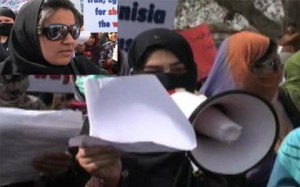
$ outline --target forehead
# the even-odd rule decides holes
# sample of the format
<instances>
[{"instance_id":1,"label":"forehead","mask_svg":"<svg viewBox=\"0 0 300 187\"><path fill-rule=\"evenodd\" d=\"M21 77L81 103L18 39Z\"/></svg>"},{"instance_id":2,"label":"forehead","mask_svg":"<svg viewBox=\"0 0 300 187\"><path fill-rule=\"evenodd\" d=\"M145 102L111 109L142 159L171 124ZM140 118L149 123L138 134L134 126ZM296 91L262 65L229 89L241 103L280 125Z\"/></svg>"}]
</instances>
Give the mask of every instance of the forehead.
<instances>
[{"instance_id":1,"label":"forehead","mask_svg":"<svg viewBox=\"0 0 300 187\"><path fill-rule=\"evenodd\" d=\"M45 26L52 24L64 24L68 26L74 25L76 23L75 18L75 17L72 11L67 9L58 9L49 16L45 21Z\"/></svg>"},{"instance_id":2,"label":"forehead","mask_svg":"<svg viewBox=\"0 0 300 187\"><path fill-rule=\"evenodd\" d=\"M155 51L151 54L150 55L146 62L145 66L168 66L174 64L179 64L177 63L181 61L170 51L166 50L159 50Z\"/></svg>"},{"instance_id":3,"label":"forehead","mask_svg":"<svg viewBox=\"0 0 300 187\"><path fill-rule=\"evenodd\" d=\"M14 22L14 20L12 18L4 16L0 16L0 21L5 22Z\"/></svg>"}]
</instances>

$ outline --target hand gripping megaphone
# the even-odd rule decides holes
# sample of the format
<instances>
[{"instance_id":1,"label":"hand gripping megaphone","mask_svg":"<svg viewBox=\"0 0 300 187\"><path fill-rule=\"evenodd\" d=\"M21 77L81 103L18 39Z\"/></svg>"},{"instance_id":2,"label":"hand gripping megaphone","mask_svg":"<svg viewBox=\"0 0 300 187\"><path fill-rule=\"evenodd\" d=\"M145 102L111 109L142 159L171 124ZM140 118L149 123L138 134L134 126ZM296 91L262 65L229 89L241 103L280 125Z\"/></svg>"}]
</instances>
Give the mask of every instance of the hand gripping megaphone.
<instances>
[{"instance_id":1,"label":"hand gripping megaphone","mask_svg":"<svg viewBox=\"0 0 300 187\"><path fill-rule=\"evenodd\" d=\"M175 102L190 121L194 128L197 135L197 147L188 154L195 164L204 171L227 176L241 175L248 171L259 163L260 163L273 148L277 138L279 129L278 118L271 104L261 97L245 91L236 90L229 91L207 98L203 95L197 95L184 91L180 91L174 92L171 96Z\"/></svg>"}]
</instances>

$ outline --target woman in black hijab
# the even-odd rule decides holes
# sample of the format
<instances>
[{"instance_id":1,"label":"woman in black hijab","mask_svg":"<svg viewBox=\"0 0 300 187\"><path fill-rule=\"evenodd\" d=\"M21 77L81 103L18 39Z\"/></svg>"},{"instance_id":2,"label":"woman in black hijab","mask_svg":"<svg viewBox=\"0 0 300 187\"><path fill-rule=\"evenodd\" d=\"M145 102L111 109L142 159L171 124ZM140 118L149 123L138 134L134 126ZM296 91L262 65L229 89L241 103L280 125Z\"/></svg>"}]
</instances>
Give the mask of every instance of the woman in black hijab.
<instances>
[{"instance_id":1,"label":"woman in black hijab","mask_svg":"<svg viewBox=\"0 0 300 187\"><path fill-rule=\"evenodd\" d=\"M173 90L177 88L183 88L190 92L194 92L196 88L197 74L196 65L194 61L192 51L187 41L175 31L166 29L156 28L144 32L138 35L133 41L128 53L128 62L131 68L132 74L155 74L160 81L167 90ZM164 187L191 187L191 166L184 152L177 152L175 153L139 154L126 154L122 155L123 170L128 170L129 174L127 178L123 181L127 186L148 187L153 187L157 186Z\"/></svg>"},{"instance_id":2,"label":"woman in black hijab","mask_svg":"<svg viewBox=\"0 0 300 187\"><path fill-rule=\"evenodd\" d=\"M10 55L0 66L0 73L3 74L98 74L103 72L82 56L80 57L72 58L74 52L76 41L80 34L80 26L79 13L72 3L68 0L34 0L26 3L20 10L10 36L9 49L11 51Z\"/></svg>"},{"instance_id":3,"label":"woman in black hijab","mask_svg":"<svg viewBox=\"0 0 300 187\"><path fill-rule=\"evenodd\" d=\"M196 88L197 74L197 70L196 65L194 61L192 51L188 43L182 36L175 32L167 29L162 29L158 28L146 31L137 36L132 43L128 53L128 62L131 68L132 73L137 74L148 73L155 74L167 90L171 90L177 88L184 88L188 91L194 92ZM165 59L169 57L172 59Z\"/></svg>"},{"instance_id":4,"label":"woman in black hijab","mask_svg":"<svg viewBox=\"0 0 300 187\"><path fill-rule=\"evenodd\" d=\"M184 88L190 92L194 92L196 88L197 73L191 48L185 39L174 31L166 29L152 29L142 33L135 38L129 51L128 57L129 65L131 66L133 74L155 74L167 90L172 90L176 88ZM188 158L185 152L176 152L172 153L164 153L142 154L124 153L121 155L122 167L121 178L119 182L120 186L125 187L185 187L200 186L196 183L196 179L192 173L192 168ZM86 158L79 155L77 158L83 168L88 168L89 164L84 164L84 159L91 161L94 157ZM96 153L98 147L91 147L89 148L80 148L88 152ZM96 180L98 176L94 173L92 180ZM98 153L100 159L101 153L99 148ZM116 165L114 170L111 167L111 171L116 171ZM97 163L96 158L93 162Z\"/></svg>"},{"instance_id":5,"label":"woman in black hijab","mask_svg":"<svg viewBox=\"0 0 300 187\"><path fill-rule=\"evenodd\" d=\"M0 32L1 46L3 46L6 50L8 47L9 36L13 25L15 21L15 15L13 11L7 7L0 7Z\"/></svg>"}]
</instances>

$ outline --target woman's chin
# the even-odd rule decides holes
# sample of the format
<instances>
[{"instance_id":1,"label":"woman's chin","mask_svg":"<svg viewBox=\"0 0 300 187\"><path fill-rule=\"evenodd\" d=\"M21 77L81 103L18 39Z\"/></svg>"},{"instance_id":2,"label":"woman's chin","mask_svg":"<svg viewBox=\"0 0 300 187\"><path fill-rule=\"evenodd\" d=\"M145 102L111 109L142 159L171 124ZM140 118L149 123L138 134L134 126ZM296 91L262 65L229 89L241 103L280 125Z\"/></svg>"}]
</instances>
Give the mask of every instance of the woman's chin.
<instances>
[{"instance_id":1,"label":"woman's chin","mask_svg":"<svg viewBox=\"0 0 300 187\"><path fill-rule=\"evenodd\" d=\"M54 63L50 63L51 65L58 66L65 66L69 64L70 64L70 58L67 60L62 60L64 61L60 60L62 61L57 61Z\"/></svg>"}]
</instances>

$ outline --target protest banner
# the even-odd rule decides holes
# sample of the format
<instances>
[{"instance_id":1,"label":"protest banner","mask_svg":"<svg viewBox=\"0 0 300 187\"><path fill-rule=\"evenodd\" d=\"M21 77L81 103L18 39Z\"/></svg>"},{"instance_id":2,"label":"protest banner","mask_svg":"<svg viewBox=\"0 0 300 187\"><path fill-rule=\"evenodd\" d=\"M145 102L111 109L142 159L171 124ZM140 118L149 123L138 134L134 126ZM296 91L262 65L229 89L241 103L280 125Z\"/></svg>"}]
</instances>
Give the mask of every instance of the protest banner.
<instances>
[{"instance_id":1,"label":"protest banner","mask_svg":"<svg viewBox=\"0 0 300 187\"><path fill-rule=\"evenodd\" d=\"M118 0L84 0L83 3L84 26L84 29L91 32L118 32Z\"/></svg>"},{"instance_id":2,"label":"protest banner","mask_svg":"<svg viewBox=\"0 0 300 187\"><path fill-rule=\"evenodd\" d=\"M217 52L212 35L211 34L209 28L207 24L201 24L197 26L189 29L178 31L189 43L192 49L194 57L194 59L197 65L198 81L200 81L206 78L212 66Z\"/></svg>"},{"instance_id":3,"label":"protest banner","mask_svg":"<svg viewBox=\"0 0 300 187\"><path fill-rule=\"evenodd\" d=\"M153 28L166 28L173 29L173 21L174 23L176 9L178 2L177 0L149 0L145 1L129 0L123 0L119 2L119 16L118 14L119 20L119 40L118 44L119 48L125 52L125 57L133 38L140 33L146 30Z\"/></svg>"},{"instance_id":4,"label":"protest banner","mask_svg":"<svg viewBox=\"0 0 300 187\"><path fill-rule=\"evenodd\" d=\"M27 91L32 92L39 92L58 93L73 93L73 86L71 82L71 78L70 75L30 75L29 78L29 87Z\"/></svg>"}]
</instances>

